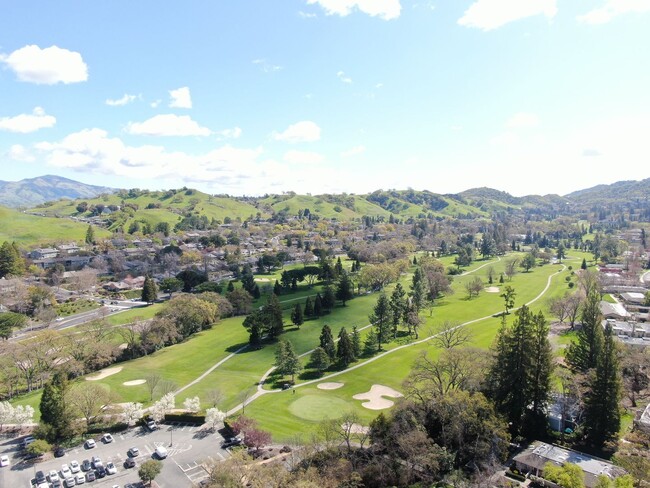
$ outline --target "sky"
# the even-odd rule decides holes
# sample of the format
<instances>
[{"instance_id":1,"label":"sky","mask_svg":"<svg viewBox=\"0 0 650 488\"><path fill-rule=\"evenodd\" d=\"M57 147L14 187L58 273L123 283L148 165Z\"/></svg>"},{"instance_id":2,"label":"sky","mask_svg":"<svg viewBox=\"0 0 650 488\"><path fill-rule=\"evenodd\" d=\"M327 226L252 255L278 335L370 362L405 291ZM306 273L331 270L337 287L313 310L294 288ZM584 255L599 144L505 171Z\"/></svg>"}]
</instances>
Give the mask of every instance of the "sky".
<instances>
[{"instance_id":1,"label":"sky","mask_svg":"<svg viewBox=\"0 0 650 488\"><path fill-rule=\"evenodd\" d=\"M92 184L124 188L166 189L187 186L214 194L253 195L291 191L316 194L330 192L364 193L380 189L422 189L449 194L486 185L515 195L565 193L602 183L650 178L650 0L219 0L151 1L23 0L0 5L0 179L10 182L51 173Z\"/></svg>"}]
</instances>

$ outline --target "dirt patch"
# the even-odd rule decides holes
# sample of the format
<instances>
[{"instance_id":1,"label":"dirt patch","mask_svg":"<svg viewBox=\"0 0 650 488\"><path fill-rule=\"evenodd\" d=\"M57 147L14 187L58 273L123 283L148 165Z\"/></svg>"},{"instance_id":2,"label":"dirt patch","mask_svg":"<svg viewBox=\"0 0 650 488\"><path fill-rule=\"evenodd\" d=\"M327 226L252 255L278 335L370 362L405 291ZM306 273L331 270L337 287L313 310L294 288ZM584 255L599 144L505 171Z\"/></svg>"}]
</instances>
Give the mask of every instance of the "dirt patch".
<instances>
[{"instance_id":1,"label":"dirt patch","mask_svg":"<svg viewBox=\"0 0 650 488\"><path fill-rule=\"evenodd\" d=\"M124 386L134 386L144 384L146 383L146 379L138 379L129 381L123 383Z\"/></svg>"},{"instance_id":2,"label":"dirt patch","mask_svg":"<svg viewBox=\"0 0 650 488\"><path fill-rule=\"evenodd\" d=\"M271 280L267 278L255 278L254 281L257 282L270 282Z\"/></svg>"},{"instance_id":3,"label":"dirt patch","mask_svg":"<svg viewBox=\"0 0 650 488\"><path fill-rule=\"evenodd\" d=\"M401 393L389 387L382 385L372 385L370 391L354 395L352 399L363 400L367 400L361 405L365 408L373 410L380 410L388 408L394 405L394 401L382 397L390 397L395 398L404 397Z\"/></svg>"},{"instance_id":4,"label":"dirt patch","mask_svg":"<svg viewBox=\"0 0 650 488\"><path fill-rule=\"evenodd\" d=\"M336 382L322 382L324 383L319 383L317 386L318 389L325 390L334 390L340 388L344 386L344 383Z\"/></svg>"},{"instance_id":5,"label":"dirt patch","mask_svg":"<svg viewBox=\"0 0 650 488\"><path fill-rule=\"evenodd\" d=\"M123 368L121 367L117 367L107 368L98 372L95 375L86 377L86 381L97 381L105 378L112 375L119 373Z\"/></svg>"},{"instance_id":6,"label":"dirt patch","mask_svg":"<svg viewBox=\"0 0 650 488\"><path fill-rule=\"evenodd\" d=\"M367 434L370 430L370 428L359 424L354 423L349 426L349 429L350 433L357 434ZM340 426L344 429L348 429L348 424L343 424Z\"/></svg>"},{"instance_id":7,"label":"dirt patch","mask_svg":"<svg viewBox=\"0 0 650 488\"><path fill-rule=\"evenodd\" d=\"M485 292L490 293L499 293L500 289L498 287L492 286L490 287L485 288Z\"/></svg>"}]
</instances>

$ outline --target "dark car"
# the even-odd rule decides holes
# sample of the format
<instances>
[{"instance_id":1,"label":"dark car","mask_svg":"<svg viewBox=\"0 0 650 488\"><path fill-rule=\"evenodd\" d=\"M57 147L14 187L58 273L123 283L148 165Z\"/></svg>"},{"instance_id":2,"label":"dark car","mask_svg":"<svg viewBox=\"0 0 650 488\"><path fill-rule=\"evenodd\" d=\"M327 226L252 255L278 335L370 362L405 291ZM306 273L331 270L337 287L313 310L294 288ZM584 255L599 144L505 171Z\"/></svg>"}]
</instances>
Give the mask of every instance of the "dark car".
<instances>
[{"instance_id":1,"label":"dark car","mask_svg":"<svg viewBox=\"0 0 650 488\"><path fill-rule=\"evenodd\" d=\"M91 463L88 459L84 459L82 463L81 468L84 471L90 471L92 467Z\"/></svg>"},{"instance_id":2,"label":"dark car","mask_svg":"<svg viewBox=\"0 0 650 488\"><path fill-rule=\"evenodd\" d=\"M132 468L136 466L136 463L134 459L132 458L127 458L124 462L124 467L127 468Z\"/></svg>"},{"instance_id":3,"label":"dark car","mask_svg":"<svg viewBox=\"0 0 650 488\"><path fill-rule=\"evenodd\" d=\"M86 480L90 482L95 481L97 477L96 476L94 471L88 471L86 474Z\"/></svg>"},{"instance_id":4,"label":"dark car","mask_svg":"<svg viewBox=\"0 0 650 488\"><path fill-rule=\"evenodd\" d=\"M54 450L54 456L58 458L59 457L63 457L65 454L65 450L61 447L56 447Z\"/></svg>"},{"instance_id":5,"label":"dark car","mask_svg":"<svg viewBox=\"0 0 650 488\"><path fill-rule=\"evenodd\" d=\"M241 445L242 441L242 439L238 437L231 437L227 439L220 445L224 449Z\"/></svg>"},{"instance_id":6,"label":"dark car","mask_svg":"<svg viewBox=\"0 0 650 488\"><path fill-rule=\"evenodd\" d=\"M96 472L97 478L101 478L105 477L107 473L105 468L103 467L105 466L97 466L96 468Z\"/></svg>"},{"instance_id":7,"label":"dark car","mask_svg":"<svg viewBox=\"0 0 650 488\"><path fill-rule=\"evenodd\" d=\"M36 484L46 483L46 477L43 471L37 471L35 475Z\"/></svg>"}]
</instances>

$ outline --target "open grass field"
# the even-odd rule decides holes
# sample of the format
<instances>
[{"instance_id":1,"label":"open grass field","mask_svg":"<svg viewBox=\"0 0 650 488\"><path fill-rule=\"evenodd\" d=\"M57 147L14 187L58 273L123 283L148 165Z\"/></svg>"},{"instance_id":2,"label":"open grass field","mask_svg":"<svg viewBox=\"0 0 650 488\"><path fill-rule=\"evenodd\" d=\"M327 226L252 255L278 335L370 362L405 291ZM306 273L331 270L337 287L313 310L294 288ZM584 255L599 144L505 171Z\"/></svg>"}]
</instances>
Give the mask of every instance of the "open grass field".
<instances>
[{"instance_id":1,"label":"open grass field","mask_svg":"<svg viewBox=\"0 0 650 488\"><path fill-rule=\"evenodd\" d=\"M97 382L119 395L120 401L137 401L150 405L149 394L145 385L125 386L124 382L145 378L149 372L156 371L165 379L173 382L179 387L184 387L196 380L220 361L227 360L177 396L177 405L181 405L185 398L197 395L205 402L209 391L218 387L225 395L225 400L219 405L224 411L233 408L256 391L258 382L274 363L276 345L270 343L257 352L246 349L248 333L242 326L243 317L225 319L211 329L200 333L183 343L166 348L149 356L117 364L124 369ZM290 390L262 395L246 406L245 413L257 419L261 427L272 432L276 441L287 440L298 433L308 434L322 418L330 418L353 409L366 424L379 413L361 407L361 401L352 399L353 395L369 391L373 384L386 385L399 391L415 359L424 351L437 354L430 342L426 341L410 346L408 338L402 336L383 347L389 353L371 360L363 358L350 366L357 369L342 372L330 371L324 375L335 374L331 380L345 383L342 388L334 390L319 390L314 383L300 386L314 378L312 373L298 377L295 393ZM481 292L479 296L469 299L464 288L466 282L478 276L487 284L487 268L492 266L497 277L502 272L507 261L515 255L503 258L475 262L466 270L469 274L454 277L453 288L455 292L438 300L433 309L423 311L424 323L420 331L421 339L433 334L441 322L450 321L458 324L483 318L466 326L472 331L474 345L487 350L492 343L501 320L491 316L503 310L503 300L498 293ZM374 293L355 298L345 307L337 306L331 314L307 322L299 329L293 326L287 327L282 339L291 341L298 355L317 347L322 325L329 324L335 336L341 327L365 327L378 295ZM539 297L550 281L549 289L530 306L535 310L546 310L546 298L569 291L565 277L571 273L560 264L536 267L529 273L520 272L502 286L511 285L517 292L515 307ZM139 317L146 318L153 316L159 304L111 316L111 324L119 325ZM40 392L19 398L15 403L27 403L37 406ZM569 251L569 257L565 264L579 262L583 257ZM288 294L280 299L302 302L304 297ZM410 272L402 277L403 285L408 289ZM285 310L285 324L289 324L289 305ZM449 265L454 257L444 257L442 261ZM239 354L227 357L239 349Z\"/></svg>"}]
</instances>

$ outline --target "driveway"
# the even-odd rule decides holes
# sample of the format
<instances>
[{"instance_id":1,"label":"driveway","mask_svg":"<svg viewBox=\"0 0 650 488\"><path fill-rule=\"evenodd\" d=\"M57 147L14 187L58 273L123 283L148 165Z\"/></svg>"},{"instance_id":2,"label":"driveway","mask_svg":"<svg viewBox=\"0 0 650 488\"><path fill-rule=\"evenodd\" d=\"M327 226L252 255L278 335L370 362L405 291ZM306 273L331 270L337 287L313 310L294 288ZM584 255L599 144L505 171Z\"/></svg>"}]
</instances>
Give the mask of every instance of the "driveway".
<instances>
[{"instance_id":1,"label":"driveway","mask_svg":"<svg viewBox=\"0 0 650 488\"><path fill-rule=\"evenodd\" d=\"M46 473L53 469L60 471L62 464L68 464L73 460L80 462L93 456L99 456L105 466L108 461L112 461L117 468L117 473L100 480L83 484L89 488L109 488L116 484L121 487L128 483L135 483L139 481L137 472L138 467L127 469L123 465L129 448L136 447L140 450L140 455L134 459L138 465L151 458L157 446L163 446L168 449L169 456L163 461L163 470L155 480L161 488L178 488L189 487L207 477L207 473L202 466L203 462L224 460L229 453L219 447L224 439L217 433L206 434L197 427L181 423L161 425L156 431L151 432L136 428L114 435L114 441L108 445L99 441L100 436L96 436L97 446L93 449L86 449L80 446L67 450L64 457L50 459L34 464L23 461L18 448L18 439L0 441L0 454L6 454L10 457L11 466L0 468L0 487L29 488L37 470L41 470Z\"/></svg>"}]
</instances>

